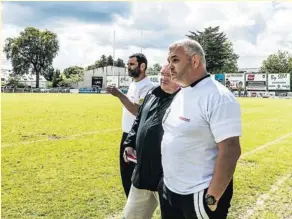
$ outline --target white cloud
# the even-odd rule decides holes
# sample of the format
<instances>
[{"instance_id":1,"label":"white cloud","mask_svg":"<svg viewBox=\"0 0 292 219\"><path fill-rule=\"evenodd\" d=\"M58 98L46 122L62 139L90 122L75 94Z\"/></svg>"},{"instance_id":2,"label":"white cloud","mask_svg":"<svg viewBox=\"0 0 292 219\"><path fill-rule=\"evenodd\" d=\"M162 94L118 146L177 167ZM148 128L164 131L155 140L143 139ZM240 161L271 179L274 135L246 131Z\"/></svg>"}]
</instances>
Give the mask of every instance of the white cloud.
<instances>
[{"instance_id":1,"label":"white cloud","mask_svg":"<svg viewBox=\"0 0 292 219\"><path fill-rule=\"evenodd\" d=\"M202 30L205 27L212 25L219 25L233 43L235 52L240 55L239 62L239 67L260 67L261 62L269 55L279 49L284 49L292 51L292 10L291 3L283 3L274 4L266 2L208 2L204 3L196 2L143 3L139 2L133 2L132 11L128 19L115 15L115 22L109 24L87 23L76 18L72 19L65 19L57 21L52 19L43 22L41 29L47 28L57 33L60 41L60 49L58 57L54 61L55 67L63 69L72 65L77 65L86 66L95 62L102 54L111 55L113 52L112 44L113 40L113 30L116 30L116 58L121 57L126 63L129 54L140 51L140 46L147 45L143 50L149 61L150 66L157 62L164 64L167 52L167 45L174 40L183 38L190 31ZM12 14L16 11L18 20L8 19L9 23L14 23L14 25L4 23L2 26L2 42L7 37L12 37L17 35L26 26L17 26L17 21L36 12L33 8L25 7L22 11L21 6L12 6L8 4L3 10ZM141 38L141 31L143 28L143 41ZM4 60L2 56L2 65Z\"/></svg>"}]
</instances>

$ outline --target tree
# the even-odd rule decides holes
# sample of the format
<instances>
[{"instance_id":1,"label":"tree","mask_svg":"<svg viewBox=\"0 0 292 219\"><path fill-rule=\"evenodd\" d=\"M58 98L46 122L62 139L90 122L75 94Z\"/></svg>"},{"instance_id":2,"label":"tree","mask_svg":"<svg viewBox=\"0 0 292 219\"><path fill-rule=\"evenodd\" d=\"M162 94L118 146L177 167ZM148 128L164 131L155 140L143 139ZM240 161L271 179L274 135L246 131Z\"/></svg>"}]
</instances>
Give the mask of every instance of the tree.
<instances>
[{"instance_id":1,"label":"tree","mask_svg":"<svg viewBox=\"0 0 292 219\"><path fill-rule=\"evenodd\" d=\"M234 53L232 43L228 40L226 36L223 32L219 32L219 26L215 27L211 27L205 28L203 32L199 31L195 32L189 31L191 35L185 35L189 38L198 41L202 46L205 52L206 58L206 63L207 71L211 73L224 72L232 72L237 71L237 61L239 57L238 55Z\"/></svg>"},{"instance_id":2,"label":"tree","mask_svg":"<svg viewBox=\"0 0 292 219\"><path fill-rule=\"evenodd\" d=\"M230 55L228 59L226 61L222 68L220 73L231 73L238 72L238 68L237 61L239 57L238 55L234 53L233 48L233 44L229 41L228 40L225 44L227 50Z\"/></svg>"},{"instance_id":3,"label":"tree","mask_svg":"<svg viewBox=\"0 0 292 219\"><path fill-rule=\"evenodd\" d=\"M278 50L278 52L274 54L272 54L265 60L264 60L260 69L261 72L268 73L290 73L290 85L292 89L292 54L286 51L282 51Z\"/></svg>"},{"instance_id":4,"label":"tree","mask_svg":"<svg viewBox=\"0 0 292 219\"><path fill-rule=\"evenodd\" d=\"M53 77L52 80L52 85L53 87L57 87L58 85L63 79L62 79L60 70L56 69L58 70L54 71Z\"/></svg>"},{"instance_id":5,"label":"tree","mask_svg":"<svg viewBox=\"0 0 292 219\"><path fill-rule=\"evenodd\" d=\"M95 63L93 65L93 69L96 68L102 67L101 66L100 60L99 60L95 61Z\"/></svg>"},{"instance_id":6,"label":"tree","mask_svg":"<svg viewBox=\"0 0 292 219\"><path fill-rule=\"evenodd\" d=\"M117 61L114 61L112 56L110 54L107 58L105 55L102 55L100 59L96 61L94 61L96 62L92 65L87 66L86 70L91 70L97 68L109 66L113 66L113 62L116 67L125 67L125 64L123 60L119 58L118 57Z\"/></svg>"},{"instance_id":7,"label":"tree","mask_svg":"<svg viewBox=\"0 0 292 219\"><path fill-rule=\"evenodd\" d=\"M95 64L87 66L86 70L91 70L95 68L96 68Z\"/></svg>"},{"instance_id":8,"label":"tree","mask_svg":"<svg viewBox=\"0 0 292 219\"><path fill-rule=\"evenodd\" d=\"M272 54L265 60L264 60L260 69L261 72L268 73L292 73L292 54L286 51L282 51L278 50L278 52L274 54Z\"/></svg>"},{"instance_id":9,"label":"tree","mask_svg":"<svg viewBox=\"0 0 292 219\"><path fill-rule=\"evenodd\" d=\"M147 68L147 74L150 75L158 75L159 74L162 67L160 64L157 63L155 64L154 65Z\"/></svg>"},{"instance_id":10,"label":"tree","mask_svg":"<svg viewBox=\"0 0 292 219\"><path fill-rule=\"evenodd\" d=\"M107 59L105 55L102 55L99 61L100 65L99 67L106 67L107 65Z\"/></svg>"},{"instance_id":11,"label":"tree","mask_svg":"<svg viewBox=\"0 0 292 219\"><path fill-rule=\"evenodd\" d=\"M6 86L17 87L18 87L20 83L18 78L16 77L9 77L7 82L6 85Z\"/></svg>"},{"instance_id":12,"label":"tree","mask_svg":"<svg viewBox=\"0 0 292 219\"><path fill-rule=\"evenodd\" d=\"M116 62L115 61L115 66L118 67L125 67L125 64L123 60L119 58L118 58Z\"/></svg>"},{"instance_id":13,"label":"tree","mask_svg":"<svg viewBox=\"0 0 292 219\"><path fill-rule=\"evenodd\" d=\"M158 74L154 71L153 67L148 67L147 70L147 75L155 75Z\"/></svg>"},{"instance_id":14,"label":"tree","mask_svg":"<svg viewBox=\"0 0 292 219\"><path fill-rule=\"evenodd\" d=\"M81 76L83 73L84 69L82 67L76 66L73 66L69 67L65 69L64 68L63 74L64 74L66 78L71 78L69 77L74 76L78 75Z\"/></svg>"},{"instance_id":15,"label":"tree","mask_svg":"<svg viewBox=\"0 0 292 219\"><path fill-rule=\"evenodd\" d=\"M160 71L162 67L160 64L157 63L153 65L153 70L159 72L160 72Z\"/></svg>"},{"instance_id":16,"label":"tree","mask_svg":"<svg viewBox=\"0 0 292 219\"><path fill-rule=\"evenodd\" d=\"M113 66L114 62L113 58L110 54L107 58L107 66Z\"/></svg>"},{"instance_id":17,"label":"tree","mask_svg":"<svg viewBox=\"0 0 292 219\"><path fill-rule=\"evenodd\" d=\"M58 73L59 80L58 81L56 84L59 86L63 86L68 87L73 83L79 82L79 81L83 80L84 74L84 70L82 67L76 66L72 66L65 69L64 68L63 74Z\"/></svg>"},{"instance_id":18,"label":"tree","mask_svg":"<svg viewBox=\"0 0 292 219\"><path fill-rule=\"evenodd\" d=\"M24 29L24 31L20 32L20 36L13 38L7 38L5 42L4 51L6 55L7 60L11 60L12 66L14 71L16 75L22 75L27 73L30 71L36 75L36 87L39 88L39 76L45 72L52 64L53 60L56 56L58 52L59 48L59 43L56 34L48 30L42 31L36 28L32 27L28 27Z\"/></svg>"},{"instance_id":19,"label":"tree","mask_svg":"<svg viewBox=\"0 0 292 219\"><path fill-rule=\"evenodd\" d=\"M48 81L52 81L53 80L53 76L55 71L53 67L51 66L49 67L48 68L45 72L44 70L43 74L44 78Z\"/></svg>"}]
</instances>

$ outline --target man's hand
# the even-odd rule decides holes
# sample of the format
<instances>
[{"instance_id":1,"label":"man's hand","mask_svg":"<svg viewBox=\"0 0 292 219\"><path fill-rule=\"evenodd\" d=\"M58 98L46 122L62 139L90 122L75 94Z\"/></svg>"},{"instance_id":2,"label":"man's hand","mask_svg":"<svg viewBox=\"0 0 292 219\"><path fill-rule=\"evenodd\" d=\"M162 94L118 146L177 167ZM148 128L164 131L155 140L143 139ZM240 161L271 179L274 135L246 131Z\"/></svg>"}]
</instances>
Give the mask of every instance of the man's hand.
<instances>
[{"instance_id":1,"label":"man's hand","mask_svg":"<svg viewBox=\"0 0 292 219\"><path fill-rule=\"evenodd\" d=\"M215 211L217 208L217 204L213 205L208 205L208 206L211 211Z\"/></svg>"},{"instance_id":2,"label":"man's hand","mask_svg":"<svg viewBox=\"0 0 292 219\"><path fill-rule=\"evenodd\" d=\"M108 86L107 88L106 86L106 91L119 99L127 110L135 116L137 116L139 107L140 105L136 103L131 100L117 88L113 86Z\"/></svg>"},{"instance_id":3,"label":"man's hand","mask_svg":"<svg viewBox=\"0 0 292 219\"><path fill-rule=\"evenodd\" d=\"M215 211L216 210L218 205L218 201L217 200L216 204L212 205L207 205L211 211Z\"/></svg>"},{"instance_id":4,"label":"man's hand","mask_svg":"<svg viewBox=\"0 0 292 219\"><path fill-rule=\"evenodd\" d=\"M132 147L129 147L125 148L123 156L126 163L127 163L131 162L127 159L127 154L130 155L134 155L135 157L135 153L133 148Z\"/></svg>"},{"instance_id":5,"label":"man's hand","mask_svg":"<svg viewBox=\"0 0 292 219\"><path fill-rule=\"evenodd\" d=\"M208 205L211 210L215 208L216 210L217 205L216 205L219 201L221 197L224 193L229 184L232 179L236 166L236 165L241 153L241 149L240 144L239 137L231 137L219 143L218 142L219 152L218 157L217 157L215 165L214 174L209 187L207 193L208 194L215 197L216 201L216 204L212 206Z\"/></svg>"},{"instance_id":6,"label":"man's hand","mask_svg":"<svg viewBox=\"0 0 292 219\"><path fill-rule=\"evenodd\" d=\"M119 97L119 96L121 93L121 91L115 87L113 86L108 86L107 88L106 86L106 91L114 96Z\"/></svg>"}]
</instances>

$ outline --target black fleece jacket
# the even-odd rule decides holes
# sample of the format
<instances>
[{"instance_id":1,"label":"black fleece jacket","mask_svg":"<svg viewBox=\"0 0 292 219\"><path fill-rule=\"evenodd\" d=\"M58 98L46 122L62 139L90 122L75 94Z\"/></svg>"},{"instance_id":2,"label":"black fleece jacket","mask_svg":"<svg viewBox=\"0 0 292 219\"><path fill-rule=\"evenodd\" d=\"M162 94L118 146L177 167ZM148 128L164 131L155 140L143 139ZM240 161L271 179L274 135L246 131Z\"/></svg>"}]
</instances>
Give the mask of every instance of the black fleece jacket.
<instances>
[{"instance_id":1,"label":"black fleece jacket","mask_svg":"<svg viewBox=\"0 0 292 219\"><path fill-rule=\"evenodd\" d=\"M139 108L138 114L128 135L124 143L124 147L133 147L136 151L137 159L137 163L132 176L132 182L135 187L139 189L145 189L153 191L157 191L157 187L162 177L161 150L161 144L163 133L162 120L166 110L170 105L172 100L179 91L179 90L173 94L169 94L163 91L160 86L158 86L148 92L142 104Z\"/></svg>"}]
</instances>

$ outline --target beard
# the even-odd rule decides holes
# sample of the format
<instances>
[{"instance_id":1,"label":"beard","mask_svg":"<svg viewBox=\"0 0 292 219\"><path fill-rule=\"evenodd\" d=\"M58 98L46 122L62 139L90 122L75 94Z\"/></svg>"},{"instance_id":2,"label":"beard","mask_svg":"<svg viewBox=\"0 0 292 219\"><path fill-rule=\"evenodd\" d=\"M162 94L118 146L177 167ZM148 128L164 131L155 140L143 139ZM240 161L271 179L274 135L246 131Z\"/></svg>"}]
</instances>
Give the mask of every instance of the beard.
<instances>
[{"instance_id":1,"label":"beard","mask_svg":"<svg viewBox=\"0 0 292 219\"><path fill-rule=\"evenodd\" d=\"M140 76L141 72L139 68L138 67L134 69L128 69L128 73L130 77L137 78Z\"/></svg>"}]
</instances>

